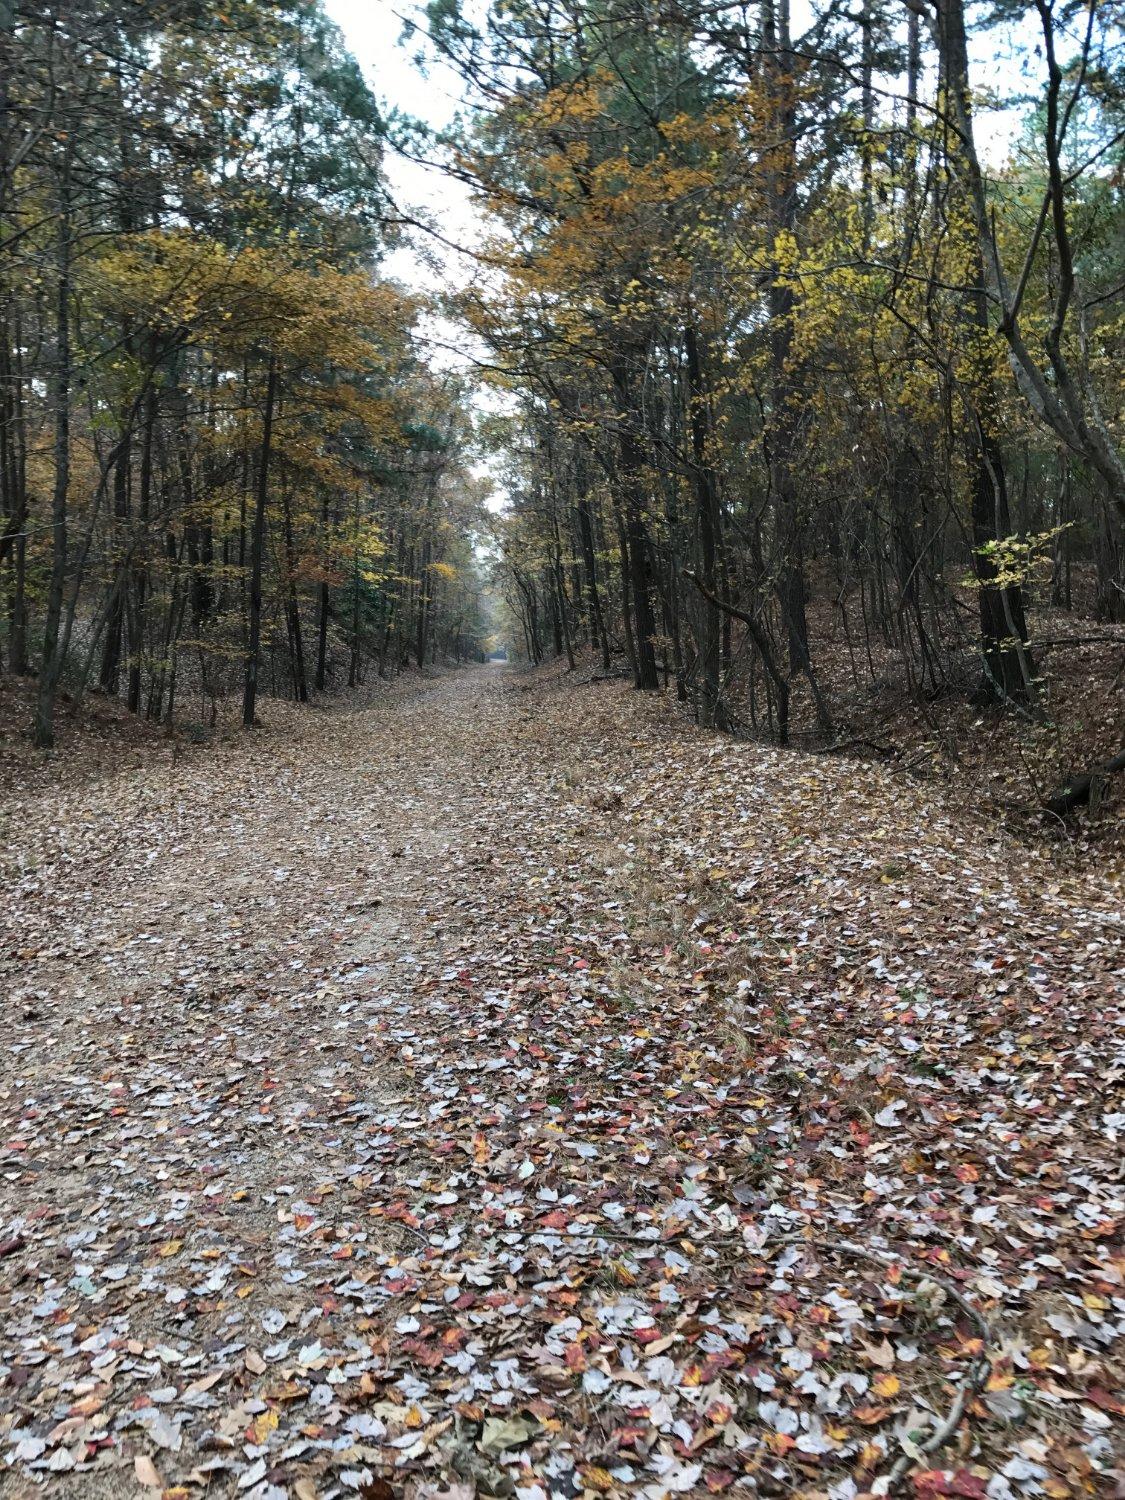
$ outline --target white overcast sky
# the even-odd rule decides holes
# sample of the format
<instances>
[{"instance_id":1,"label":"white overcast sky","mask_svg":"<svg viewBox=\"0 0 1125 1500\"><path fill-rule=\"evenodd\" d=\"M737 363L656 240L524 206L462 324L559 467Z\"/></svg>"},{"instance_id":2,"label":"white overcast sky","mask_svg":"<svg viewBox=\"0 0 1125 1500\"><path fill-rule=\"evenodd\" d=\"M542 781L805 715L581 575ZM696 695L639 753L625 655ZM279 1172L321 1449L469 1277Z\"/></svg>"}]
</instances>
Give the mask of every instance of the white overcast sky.
<instances>
[{"instance_id":1,"label":"white overcast sky","mask_svg":"<svg viewBox=\"0 0 1125 1500\"><path fill-rule=\"evenodd\" d=\"M459 79L451 70L438 66L429 68L426 77L413 65L418 41L400 44L404 28L401 13L407 8L389 0L325 0L325 9L339 27L381 104L440 128L450 124L460 104ZM388 149L385 164L391 190L401 209L422 208L451 241L472 245L481 231L464 186L439 172L419 166ZM436 272L424 266L408 245L391 256L385 267L391 274L413 286L432 288ZM448 274L460 280L471 274L471 263L463 257L445 255Z\"/></svg>"}]
</instances>

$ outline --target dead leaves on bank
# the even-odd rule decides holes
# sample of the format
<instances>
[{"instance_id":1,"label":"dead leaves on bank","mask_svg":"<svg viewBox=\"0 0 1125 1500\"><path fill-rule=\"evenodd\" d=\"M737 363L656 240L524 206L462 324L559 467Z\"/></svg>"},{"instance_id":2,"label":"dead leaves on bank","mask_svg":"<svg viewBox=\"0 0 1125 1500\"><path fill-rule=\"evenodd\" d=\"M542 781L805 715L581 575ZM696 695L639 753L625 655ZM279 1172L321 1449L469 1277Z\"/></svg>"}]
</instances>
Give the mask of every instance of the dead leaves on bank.
<instances>
[{"instance_id":1,"label":"dead leaves on bank","mask_svg":"<svg viewBox=\"0 0 1125 1500\"><path fill-rule=\"evenodd\" d=\"M26 809L7 977L23 1019L10 1033L3 1099L3 1430L10 1480L70 1492L105 1469L152 1495L428 1497L731 1494L1058 1497L1107 1494L1122 1422L1116 1342L1125 1327L1120 1221L1122 923L1119 893L1025 860L867 767L806 761L702 737L616 689L547 689L511 710L503 680L482 672L360 714L291 716L253 761L232 746L184 767L79 789L60 807Z\"/></svg>"}]
</instances>

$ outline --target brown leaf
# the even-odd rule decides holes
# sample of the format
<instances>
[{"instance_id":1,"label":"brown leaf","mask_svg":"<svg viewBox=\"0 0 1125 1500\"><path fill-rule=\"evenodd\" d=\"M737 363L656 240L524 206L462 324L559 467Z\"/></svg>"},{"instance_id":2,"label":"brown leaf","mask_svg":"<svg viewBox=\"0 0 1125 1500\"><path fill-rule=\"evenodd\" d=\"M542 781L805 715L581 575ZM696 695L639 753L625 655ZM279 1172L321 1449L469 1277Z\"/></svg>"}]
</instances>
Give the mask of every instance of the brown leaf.
<instances>
[{"instance_id":1,"label":"brown leaf","mask_svg":"<svg viewBox=\"0 0 1125 1500\"><path fill-rule=\"evenodd\" d=\"M362 1500L394 1500L396 1492L390 1483L382 1478L377 1477L360 1485L358 1493Z\"/></svg>"},{"instance_id":2,"label":"brown leaf","mask_svg":"<svg viewBox=\"0 0 1125 1500\"><path fill-rule=\"evenodd\" d=\"M164 1489L164 1482L150 1457L143 1454L137 1454L134 1459L134 1471L137 1481L146 1488L159 1489Z\"/></svg>"},{"instance_id":3,"label":"brown leaf","mask_svg":"<svg viewBox=\"0 0 1125 1500\"><path fill-rule=\"evenodd\" d=\"M867 1360L871 1364L883 1370L891 1370L895 1362L895 1353L889 1341L885 1338L877 1346L864 1343L862 1346Z\"/></svg>"}]
</instances>

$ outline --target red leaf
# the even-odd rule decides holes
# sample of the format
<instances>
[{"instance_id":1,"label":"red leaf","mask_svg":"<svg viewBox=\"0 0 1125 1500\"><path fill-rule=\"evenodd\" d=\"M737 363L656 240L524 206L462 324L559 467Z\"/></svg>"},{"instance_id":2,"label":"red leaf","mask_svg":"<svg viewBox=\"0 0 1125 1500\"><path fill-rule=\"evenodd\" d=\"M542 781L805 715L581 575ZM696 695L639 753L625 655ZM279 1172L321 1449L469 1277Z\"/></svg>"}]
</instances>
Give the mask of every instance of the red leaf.
<instances>
[{"instance_id":1,"label":"red leaf","mask_svg":"<svg viewBox=\"0 0 1125 1500\"><path fill-rule=\"evenodd\" d=\"M912 1480L917 1496L922 1500L935 1496L954 1496L965 1497L969 1500L985 1500L986 1492L984 1481L965 1468L954 1471L936 1469L913 1474Z\"/></svg>"}]
</instances>

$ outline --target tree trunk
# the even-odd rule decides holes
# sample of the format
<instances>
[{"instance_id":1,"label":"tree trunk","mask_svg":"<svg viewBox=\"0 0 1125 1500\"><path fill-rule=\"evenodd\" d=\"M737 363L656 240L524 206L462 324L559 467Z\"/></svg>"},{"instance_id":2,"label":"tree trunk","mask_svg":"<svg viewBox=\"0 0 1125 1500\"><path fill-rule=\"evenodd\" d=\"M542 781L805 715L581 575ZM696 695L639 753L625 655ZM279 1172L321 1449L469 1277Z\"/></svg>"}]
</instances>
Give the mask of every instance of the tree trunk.
<instances>
[{"instance_id":1,"label":"tree trunk","mask_svg":"<svg viewBox=\"0 0 1125 1500\"><path fill-rule=\"evenodd\" d=\"M262 576L268 494L269 468L277 377L276 359L272 354L269 358L261 449L255 498L251 545L247 657L246 661L243 704L243 724L246 729L254 727L260 662L262 595Z\"/></svg>"},{"instance_id":2,"label":"tree trunk","mask_svg":"<svg viewBox=\"0 0 1125 1500\"><path fill-rule=\"evenodd\" d=\"M323 692L326 686L327 672L327 655L330 594L327 572L328 565L327 548L327 534L329 515L328 493L326 488L322 497L321 518L322 544L325 548L324 573L318 589L318 622L317 661L315 679L315 687L318 692Z\"/></svg>"},{"instance_id":3,"label":"tree trunk","mask_svg":"<svg viewBox=\"0 0 1125 1500\"><path fill-rule=\"evenodd\" d=\"M286 619L291 652L295 699L301 703L308 703L308 690L305 666L299 599L296 584L296 555L292 523L290 495L287 487L283 487L282 506L286 572Z\"/></svg>"},{"instance_id":4,"label":"tree trunk","mask_svg":"<svg viewBox=\"0 0 1125 1500\"><path fill-rule=\"evenodd\" d=\"M54 717L56 697L62 666L59 650L68 554L68 499L70 472L70 262L71 240L69 175L71 146L68 142L60 179L60 209L57 236L56 340L54 379L50 385L54 409L54 477L51 508L52 528L51 564L33 734L36 745L49 748L54 743Z\"/></svg>"},{"instance_id":5,"label":"tree trunk","mask_svg":"<svg viewBox=\"0 0 1125 1500\"><path fill-rule=\"evenodd\" d=\"M986 223L982 234L979 219L985 213L983 181L975 151L963 0L937 0L940 72L958 124L956 132L948 131L947 150L952 176L969 182L970 209L978 216L978 233L972 244L968 270L970 289L964 294L963 309L970 340L968 355L969 376L963 394L966 411L965 452L969 472L973 561L977 579L981 644L984 677L977 694L982 700L1027 702L1033 691L1033 668L1028 650L1022 591L1017 585L998 586L995 544L1009 535L1008 498L1004 465L996 431L996 394L991 358L991 339L985 258Z\"/></svg>"},{"instance_id":6,"label":"tree trunk","mask_svg":"<svg viewBox=\"0 0 1125 1500\"><path fill-rule=\"evenodd\" d=\"M430 563L432 559L429 523L429 498L427 502L423 519L422 551L418 579L416 638L416 651L419 670L423 670L428 644L429 616Z\"/></svg>"},{"instance_id":7,"label":"tree trunk","mask_svg":"<svg viewBox=\"0 0 1125 1500\"><path fill-rule=\"evenodd\" d=\"M110 696L116 696L119 688L121 651L125 620L125 602L123 580L119 578L114 587L113 596L106 624L99 677L100 690ZM129 479L130 449L127 441L116 463L114 478L114 534L120 539L125 537L129 510ZM122 571L125 565L123 559L119 567Z\"/></svg>"},{"instance_id":8,"label":"tree trunk","mask_svg":"<svg viewBox=\"0 0 1125 1500\"><path fill-rule=\"evenodd\" d=\"M659 687L654 641L656 629L651 597L647 534L641 504L642 446L634 428L635 414L632 408L630 382L622 362L618 361L613 368L613 379L617 397L618 447L619 476L623 491L628 575L633 617L634 678L636 689L655 692Z\"/></svg>"},{"instance_id":9,"label":"tree trunk","mask_svg":"<svg viewBox=\"0 0 1125 1500\"><path fill-rule=\"evenodd\" d=\"M603 667L608 673L611 663L609 636L603 613L597 577L596 558L592 519L587 495L582 494L577 503L579 534L590 607L592 644L601 651Z\"/></svg>"},{"instance_id":10,"label":"tree trunk","mask_svg":"<svg viewBox=\"0 0 1125 1500\"><path fill-rule=\"evenodd\" d=\"M130 713L140 713L143 659L147 641L148 574L147 569L147 534L151 508L154 434L157 410L157 395L151 384L146 393L139 482L137 536L133 541L138 560L131 571L131 601L127 599L126 623L130 639L127 702Z\"/></svg>"},{"instance_id":11,"label":"tree trunk","mask_svg":"<svg viewBox=\"0 0 1125 1500\"><path fill-rule=\"evenodd\" d=\"M714 602L718 584L716 572L720 532L720 518L717 486L708 451L710 417L695 329L689 324L685 329L685 349L688 380L689 418L693 464L692 479L696 497L702 589L697 592L696 633L699 661L698 719L703 728L729 728L721 698L721 630L722 614Z\"/></svg>"}]
</instances>

